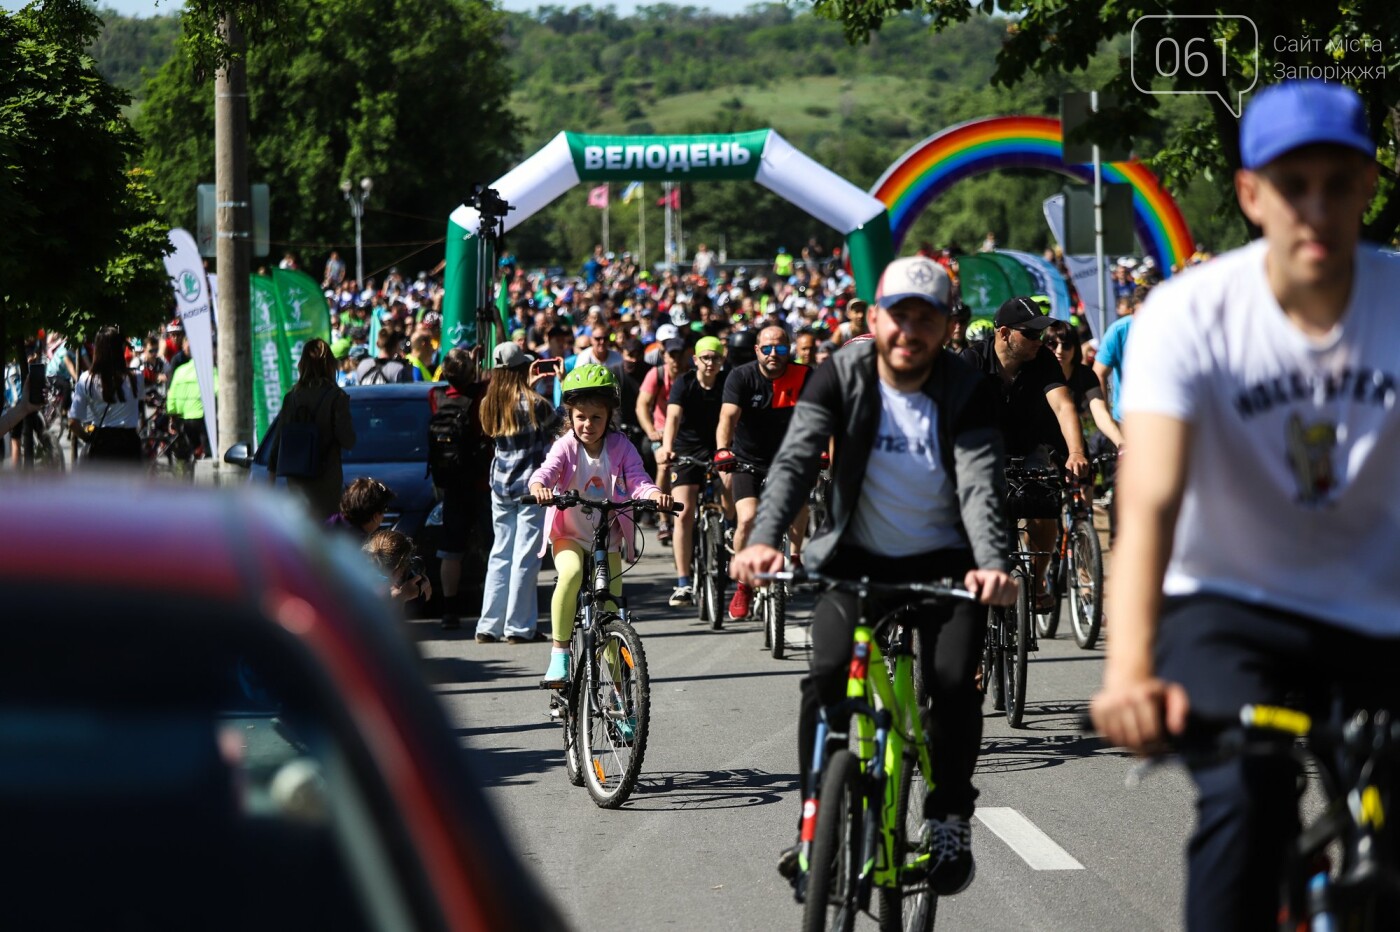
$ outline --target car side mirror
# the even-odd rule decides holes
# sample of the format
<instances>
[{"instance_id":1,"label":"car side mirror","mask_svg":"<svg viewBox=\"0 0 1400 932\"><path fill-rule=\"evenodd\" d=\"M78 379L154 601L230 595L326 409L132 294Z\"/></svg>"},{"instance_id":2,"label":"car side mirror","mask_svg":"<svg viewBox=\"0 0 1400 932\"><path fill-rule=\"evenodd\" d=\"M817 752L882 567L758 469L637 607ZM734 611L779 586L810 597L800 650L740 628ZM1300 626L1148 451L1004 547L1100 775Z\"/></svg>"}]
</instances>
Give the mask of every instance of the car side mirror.
<instances>
[{"instance_id":1,"label":"car side mirror","mask_svg":"<svg viewBox=\"0 0 1400 932\"><path fill-rule=\"evenodd\" d=\"M253 455L248 444L240 442L230 447L223 457L225 463L247 469L251 467L253 460Z\"/></svg>"}]
</instances>

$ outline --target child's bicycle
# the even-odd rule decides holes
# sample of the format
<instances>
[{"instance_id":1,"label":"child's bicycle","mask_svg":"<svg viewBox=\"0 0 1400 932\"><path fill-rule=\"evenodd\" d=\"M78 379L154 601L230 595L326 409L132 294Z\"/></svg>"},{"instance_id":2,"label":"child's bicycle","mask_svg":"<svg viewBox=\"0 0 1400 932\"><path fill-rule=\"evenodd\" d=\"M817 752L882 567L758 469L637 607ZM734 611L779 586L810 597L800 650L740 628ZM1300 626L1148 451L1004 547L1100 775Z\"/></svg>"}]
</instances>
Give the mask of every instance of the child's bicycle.
<instances>
[{"instance_id":1,"label":"child's bicycle","mask_svg":"<svg viewBox=\"0 0 1400 932\"><path fill-rule=\"evenodd\" d=\"M607 554L615 512L658 512L660 507L648 499L619 502L587 500L571 490L544 501L525 495L519 503L564 508L578 507L601 515L590 551L586 551L571 646L570 680L561 688L540 684L551 690L549 714L563 724L566 771L573 786L584 785L599 808L618 808L629 798L639 774L646 747L649 724L649 679L642 643L631 623L632 617L622 598L611 595L612 578ZM615 612L606 608L609 602L619 605Z\"/></svg>"},{"instance_id":2,"label":"child's bicycle","mask_svg":"<svg viewBox=\"0 0 1400 932\"><path fill-rule=\"evenodd\" d=\"M919 602L975 598L955 580L895 584L842 580L800 571L758 575L758 579L805 583L856 595L858 607L846 701L823 710L817 728L815 761L804 797L797 898L804 903L803 932L832 929L850 932L859 912L869 911L872 890L877 894L880 929L919 932L933 928L938 898L928 882L929 854L922 850L923 800L932 770L915 678L914 629L900 621ZM870 596L892 596L907 602L879 619L871 618ZM831 732L830 717L850 712L856 736L852 750L845 747L850 735Z\"/></svg>"}]
</instances>

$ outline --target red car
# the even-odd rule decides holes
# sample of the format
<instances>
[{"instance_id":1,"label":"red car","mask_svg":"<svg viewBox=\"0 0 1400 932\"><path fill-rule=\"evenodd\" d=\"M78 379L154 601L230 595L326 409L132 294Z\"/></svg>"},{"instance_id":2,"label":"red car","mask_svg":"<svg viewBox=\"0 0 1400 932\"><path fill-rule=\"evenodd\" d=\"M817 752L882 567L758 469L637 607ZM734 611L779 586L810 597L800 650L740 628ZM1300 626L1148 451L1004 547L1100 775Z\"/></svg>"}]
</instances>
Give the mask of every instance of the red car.
<instances>
[{"instance_id":1,"label":"red car","mask_svg":"<svg viewBox=\"0 0 1400 932\"><path fill-rule=\"evenodd\" d=\"M515 859L397 621L373 588L364 557L258 493L76 482L10 484L0 488L0 884L5 890L2 925L14 929L531 930L562 928L557 912Z\"/></svg>"}]
</instances>

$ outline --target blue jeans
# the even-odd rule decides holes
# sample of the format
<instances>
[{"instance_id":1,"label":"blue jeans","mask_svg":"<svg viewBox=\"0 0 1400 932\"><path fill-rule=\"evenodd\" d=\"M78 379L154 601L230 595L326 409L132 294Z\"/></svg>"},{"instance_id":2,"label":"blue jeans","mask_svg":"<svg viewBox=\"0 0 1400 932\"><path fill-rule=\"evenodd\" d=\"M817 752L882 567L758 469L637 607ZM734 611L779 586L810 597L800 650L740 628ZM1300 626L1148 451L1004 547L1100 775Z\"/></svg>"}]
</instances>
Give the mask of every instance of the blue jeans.
<instances>
[{"instance_id":1,"label":"blue jeans","mask_svg":"<svg viewBox=\"0 0 1400 932\"><path fill-rule=\"evenodd\" d=\"M476 633L496 636L535 637L538 618L537 579L541 563L540 550L546 510L537 506L521 506L513 499L492 492L492 516L494 543L488 559L482 608Z\"/></svg>"}]
</instances>

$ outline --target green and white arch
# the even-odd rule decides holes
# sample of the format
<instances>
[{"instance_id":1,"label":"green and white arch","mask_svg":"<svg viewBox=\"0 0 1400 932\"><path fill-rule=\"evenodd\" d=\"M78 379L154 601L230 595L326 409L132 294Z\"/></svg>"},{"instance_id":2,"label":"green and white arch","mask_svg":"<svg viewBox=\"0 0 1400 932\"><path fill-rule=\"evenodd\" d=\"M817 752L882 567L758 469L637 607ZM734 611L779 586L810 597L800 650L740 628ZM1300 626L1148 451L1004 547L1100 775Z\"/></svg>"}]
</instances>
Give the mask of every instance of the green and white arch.
<instances>
[{"instance_id":1,"label":"green and white arch","mask_svg":"<svg viewBox=\"0 0 1400 932\"><path fill-rule=\"evenodd\" d=\"M894 256L887 205L794 148L772 129L733 134L676 136L608 136L562 132L532 156L491 185L514 208L505 219L505 231L515 228L577 184L604 181L750 181L770 190L846 236L849 260L859 296L871 301L882 269ZM478 309L478 212L465 204L452 212L447 231L443 335L449 345L474 342L474 325Z\"/></svg>"}]
</instances>

